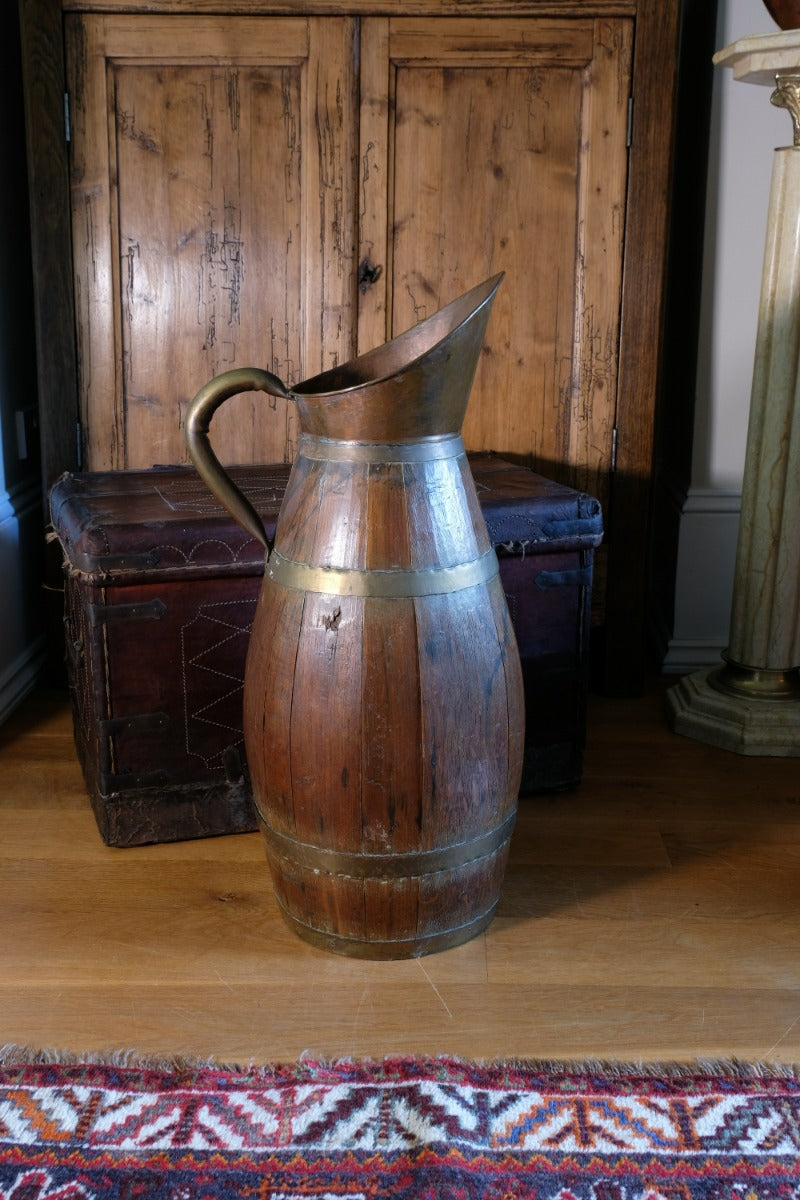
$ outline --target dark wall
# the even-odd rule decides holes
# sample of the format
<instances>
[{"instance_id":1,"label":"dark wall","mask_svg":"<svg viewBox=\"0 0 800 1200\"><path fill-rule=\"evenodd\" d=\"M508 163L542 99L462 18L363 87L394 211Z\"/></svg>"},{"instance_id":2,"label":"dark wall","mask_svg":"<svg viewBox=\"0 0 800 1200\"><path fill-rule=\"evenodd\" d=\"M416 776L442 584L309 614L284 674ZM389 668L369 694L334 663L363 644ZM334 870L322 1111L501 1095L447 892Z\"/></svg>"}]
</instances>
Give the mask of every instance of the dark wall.
<instances>
[{"instance_id":1,"label":"dark wall","mask_svg":"<svg viewBox=\"0 0 800 1200\"><path fill-rule=\"evenodd\" d=\"M650 631L655 657L660 664L673 629L675 580L681 514L691 480L703 252L713 77L713 55L716 48L717 0L683 0L681 54L676 120L676 143L665 312L664 346L660 399L656 422L650 602Z\"/></svg>"},{"instance_id":2,"label":"dark wall","mask_svg":"<svg viewBox=\"0 0 800 1200\"><path fill-rule=\"evenodd\" d=\"M5 14L3 35L0 39L0 102L5 116L0 144L0 228L3 232L0 241L0 429L2 436L2 464L5 487L11 491L22 481L38 473L38 441L34 424L37 406L33 301L23 95L18 21L15 7ZM30 429L28 458L21 458L18 451L15 413L25 411Z\"/></svg>"},{"instance_id":3,"label":"dark wall","mask_svg":"<svg viewBox=\"0 0 800 1200\"><path fill-rule=\"evenodd\" d=\"M2 613L0 620L0 721L35 681L42 666L44 525L37 415L37 387L22 77L19 32L15 6L4 12L4 29L0 44L0 111L4 112L3 135L0 139L0 290L0 581Z\"/></svg>"}]
</instances>

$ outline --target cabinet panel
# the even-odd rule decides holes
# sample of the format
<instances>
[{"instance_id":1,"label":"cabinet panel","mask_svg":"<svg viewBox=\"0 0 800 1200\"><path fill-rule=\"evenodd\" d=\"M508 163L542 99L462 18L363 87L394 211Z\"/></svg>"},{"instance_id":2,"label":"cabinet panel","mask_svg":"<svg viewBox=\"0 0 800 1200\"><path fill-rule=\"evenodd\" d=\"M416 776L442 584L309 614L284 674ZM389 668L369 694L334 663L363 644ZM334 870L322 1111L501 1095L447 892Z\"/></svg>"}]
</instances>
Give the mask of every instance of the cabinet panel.
<instances>
[{"instance_id":1,"label":"cabinet panel","mask_svg":"<svg viewBox=\"0 0 800 1200\"><path fill-rule=\"evenodd\" d=\"M362 187L376 194L383 183L387 213L382 224L374 219L361 251L385 267L379 282L362 297L360 337L372 344L422 318L483 277L504 269L507 275L495 305L463 432L469 447L511 454L607 502L615 408L627 155L626 138L633 24L627 20L431 20L390 18L365 69L364 93L372 103L361 146ZM385 119L375 99L381 95L381 77L388 102Z\"/></svg>"},{"instance_id":2,"label":"cabinet panel","mask_svg":"<svg viewBox=\"0 0 800 1200\"><path fill-rule=\"evenodd\" d=\"M354 346L354 138L356 129L353 22L347 19L312 20L70 17L67 48L73 110L72 181L80 389L87 466L93 470L185 461L182 414L195 391L213 375L236 364L267 367L291 383L351 356ZM215 447L228 463L291 459L296 419L288 403L259 395L232 399L215 420Z\"/></svg>"}]
</instances>

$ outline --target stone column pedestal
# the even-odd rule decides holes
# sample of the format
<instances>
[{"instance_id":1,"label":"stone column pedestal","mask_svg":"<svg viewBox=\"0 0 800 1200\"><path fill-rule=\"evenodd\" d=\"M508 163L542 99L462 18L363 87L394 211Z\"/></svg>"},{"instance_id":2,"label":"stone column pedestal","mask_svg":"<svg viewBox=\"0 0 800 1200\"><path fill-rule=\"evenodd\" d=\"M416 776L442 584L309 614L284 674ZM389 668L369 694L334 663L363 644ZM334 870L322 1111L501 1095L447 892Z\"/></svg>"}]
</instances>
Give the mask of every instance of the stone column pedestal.
<instances>
[{"instance_id":1,"label":"stone column pedestal","mask_svg":"<svg viewBox=\"0 0 800 1200\"><path fill-rule=\"evenodd\" d=\"M667 693L667 709L674 731L742 754L786 756L800 755L800 30L744 39L715 55L715 64L732 67L735 79L773 87L771 102L788 109L794 126L794 145L775 149L774 156L748 432L729 641L722 666L688 675Z\"/></svg>"}]
</instances>

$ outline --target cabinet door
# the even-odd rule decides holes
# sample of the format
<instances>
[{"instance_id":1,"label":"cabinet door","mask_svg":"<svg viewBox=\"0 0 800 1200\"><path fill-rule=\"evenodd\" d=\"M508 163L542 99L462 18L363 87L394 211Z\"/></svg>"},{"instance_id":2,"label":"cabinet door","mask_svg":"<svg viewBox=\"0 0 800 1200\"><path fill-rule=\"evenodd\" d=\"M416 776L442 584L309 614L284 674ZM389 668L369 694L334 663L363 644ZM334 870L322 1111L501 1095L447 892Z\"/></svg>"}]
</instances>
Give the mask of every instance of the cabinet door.
<instances>
[{"instance_id":1,"label":"cabinet door","mask_svg":"<svg viewBox=\"0 0 800 1200\"><path fill-rule=\"evenodd\" d=\"M183 421L187 402L208 379L228 367L251 365L269 368L290 384L350 357L355 348L355 164L357 128L354 22L350 19L68 15L66 33L72 120L71 175L80 398L86 465L89 469L130 468L185 461ZM214 446L227 463L290 460L296 433L292 406L260 395L232 398L214 420Z\"/></svg>"},{"instance_id":2,"label":"cabinet door","mask_svg":"<svg viewBox=\"0 0 800 1200\"><path fill-rule=\"evenodd\" d=\"M364 349L404 329L482 279L504 269L507 275L497 297L463 432L469 448L495 450L607 500L614 425L627 161L627 129L633 23L626 19L375 19L365 22L362 32L361 257L383 272L360 296L360 349Z\"/></svg>"}]
</instances>

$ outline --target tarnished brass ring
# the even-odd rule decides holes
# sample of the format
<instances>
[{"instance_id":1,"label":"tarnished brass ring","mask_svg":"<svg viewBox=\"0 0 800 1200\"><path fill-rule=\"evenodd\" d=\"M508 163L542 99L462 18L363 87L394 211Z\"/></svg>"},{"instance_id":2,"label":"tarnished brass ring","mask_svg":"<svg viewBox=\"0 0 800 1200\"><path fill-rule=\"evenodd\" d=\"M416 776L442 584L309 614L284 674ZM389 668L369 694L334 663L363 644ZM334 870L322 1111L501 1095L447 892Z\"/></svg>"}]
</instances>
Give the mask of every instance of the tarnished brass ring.
<instances>
[{"instance_id":1,"label":"tarnished brass ring","mask_svg":"<svg viewBox=\"0 0 800 1200\"><path fill-rule=\"evenodd\" d=\"M377 464L411 463L440 460L458 457L466 453L461 436L451 434L400 443L374 443L333 440L304 434L299 437L297 448L298 455L314 460Z\"/></svg>"},{"instance_id":2,"label":"tarnished brass ring","mask_svg":"<svg viewBox=\"0 0 800 1200\"><path fill-rule=\"evenodd\" d=\"M724 666L708 674L707 679L710 686L721 693L756 701L789 701L795 705L800 697L800 668L781 668L751 667L737 663L728 657L727 652L723 652Z\"/></svg>"},{"instance_id":3,"label":"tarnished brass ring","mask_svg":"<svg viewBox=\"0 0 800 1200\"><path fill-rule=\"evenodd\" d=\"M359 854L314 846L278 832L270 826L256 800L256 811L266 843L275 854L297 865L316 871L356 878L392 879L417 877L462 866L495 853L511 838L517 811L512 812L499 826L475 838L448 846L427 850L396 854Z\"/></svg>"},{"instance_id":4,"label":"tarnished brass ring","mask_svg":"<svg viewBox=\"0 0 800 1200\"><path fill-rule=\"evenodd\" d=\"M336 595L384 598L408 598L449 593L486 583L500 573L495 549L491 548L479 557L456 566L409 570L362 570L321 567L284 558L277 550L273 550L266 565L266 575L277 584L300 591Z\"/></svg>"},{"instance_id":5,"label":"tarnished brass ring","mask_svg":"<svg viewBox=\"0 0 800 1200\"><path fill-rule=\"evenodd\" d=\"M463 924L425 934L416 934L412 937L394 938L377 937L369 939L353 937L327 930L301 920L289 910L276 892L275 898L282 915L294 932L305 941L317 947L355 958L370 959L389 959L414 957L455 947L474 937L486 929L491 922L498 904L497 899L485 910Z\"/></svg>"}]
</instances>

